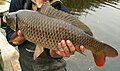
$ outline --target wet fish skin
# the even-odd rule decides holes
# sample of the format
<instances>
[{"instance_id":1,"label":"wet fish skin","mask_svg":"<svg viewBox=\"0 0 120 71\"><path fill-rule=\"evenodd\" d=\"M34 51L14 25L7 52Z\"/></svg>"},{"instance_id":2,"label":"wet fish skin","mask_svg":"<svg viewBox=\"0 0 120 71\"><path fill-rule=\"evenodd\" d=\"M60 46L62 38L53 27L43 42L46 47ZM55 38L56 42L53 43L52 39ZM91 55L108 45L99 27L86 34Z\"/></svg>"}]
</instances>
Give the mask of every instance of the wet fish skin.
<instances>
[{"instance_id":1,"label":"wet fish skin","mask_svg":"<svg viewBox=\"0 0 120 71\"><path fill-rule=\"evenodd\" d=\"M19 11L15 12L14 12L10 14L5 17L6 19L7 24L15 31L21 30L23 34L26 39L27 40L32 42L36 44L36 48L34 54L34 58L36 58L44 51L43 47L46 48L56 50L57 48L57 43L64 39L65 40L69 39L75 45L76 49L76 51L81 52L79 49L80 44L81 45L85 46L85 48L91 51L92 51L94 59L95 62L97 66L102 66L105 64L105 60L106 56L110 57L114 57L119 55L118 54L117 50L106 44L99 41L92 37L93 35L93 34L89 28L83 23L75 17L72 15L58 10L53 8L48 2L46 2L39 11L39 13L34 11L24 10ZM13 37L13 39L15 38L17 34L16 33Z\"/></svg>"},{"instance_id":2,"label":"wet fish skin","mask_svg":"<svg viewBox=\"0 0 120 71\"><path fill-rule=\"evenodd\" d=\"M64 39L64 40L68 40L68 39L73 43L76 48L76 51L80 52L79 47L81 45L85 46L86 49L91 50L94 55L92 56L94 56L96 64L100 66L103 66L105 62L104 60L106 56L110 57L114 57L119 55L118 54L117 50L110 46L104 43L97 40L91 36L85 33L82 29L75 26L66 21L59 19L54 18L46 16L46 15L39 13L35 11L25 10L19 10L21 11L17 11L17 12L7 16L9 16L9 18L8 17L7 22L13 22L10 20L9 19L14 18L13 15L16 16L17 23L8 23L10 27L14 25L16 25L17 26L19 30L21 30L23 34L26 39L27 40L36 44L36 48L37 50L34 51L36 51L38 50L38 48L40 49L40 53L41 53L45 50L41 49L42 47L50 49L57 50L57 43ZM100 58L102 54L103 55L102 59L99 61L99 60L96 60L99 56ZM37 57L41 54L38 53L36 53L36 57ZM101 60L103 62L101 65L100 63ZM13 30L15 30L16 27L15 26ZM98 61L100 62L96 62ZM13 17L10 17L11 16Z\"/></svg>"}]
</instances>

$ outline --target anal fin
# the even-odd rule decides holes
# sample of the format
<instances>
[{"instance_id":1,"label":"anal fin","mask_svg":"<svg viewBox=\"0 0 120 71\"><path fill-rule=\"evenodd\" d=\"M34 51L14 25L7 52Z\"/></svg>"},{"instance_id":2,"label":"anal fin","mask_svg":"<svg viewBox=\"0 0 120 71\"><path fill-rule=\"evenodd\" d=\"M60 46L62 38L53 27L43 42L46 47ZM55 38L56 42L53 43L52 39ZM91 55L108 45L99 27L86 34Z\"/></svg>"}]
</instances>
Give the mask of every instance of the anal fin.
<instances>
[{"instance_id":1,"label":"anal fin","mask_svg":"<svg viewBox=\"0 0 120 71\"><path fill-rule=\"evenodd\" d=\"M39 45L36 45L36 46L34 54L34 60L36 60L38 56L42 55L41 54L44 50L44 48Z\"/></svg>"}]
</instances>

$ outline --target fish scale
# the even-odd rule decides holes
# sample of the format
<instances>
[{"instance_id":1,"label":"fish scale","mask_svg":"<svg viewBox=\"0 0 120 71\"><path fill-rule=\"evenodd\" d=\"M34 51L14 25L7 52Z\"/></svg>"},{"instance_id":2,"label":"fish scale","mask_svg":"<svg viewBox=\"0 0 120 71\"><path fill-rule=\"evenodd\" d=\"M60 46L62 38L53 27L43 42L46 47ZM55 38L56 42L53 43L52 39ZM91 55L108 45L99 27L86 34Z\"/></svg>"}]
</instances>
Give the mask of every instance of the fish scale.
<instances>
[{"instance_id":1,"label":"fish scale","mask_svg":"<svg viewBox=\"0 0 120 71\"><path fill-rule=\"evenodd\" d=\"M28 28L27 26L25 26L25 28L24 29L22 29L19 27L20 30L24 33L25 32L25 34L24 35L26 39L28 38L28 40L31 39L30 41L32 40L33 41L33 40L36 41L36 37L38 39L44 40L43 45L45 46L44 44L46 43L46 40L49 40L50 41L49 39L51 39L52 41L55 41L54 43L52 42L51 44L55 45L56 43L60 42L62 39L66 39L67 38L67 39L70 39L70 37L68 36L69 38L67 38L67 36L65 36L65 38L63 36L59 36L61 34L61 35L70 35L71 36L70 33L67 33L67 32L72 32L75 31L75 29L71 27L67 27L67 24L66 23L68 22L66 22L64 23L64 21L58 21L58 20L55 20L53 19L53 20L51 18L48 18L44 16L43 17L41 17L40 16L36 14L36 15L34 15L34 17L32 16L32 18L31 19L29 18L29 19L25 19L28 20L29 22L27 22L28 24L25 25L31 25L31 27L29 27L29 28L32 28L31 29L27 31ZM25 12L20 14L21 14L20 16L22 19L19 20L21 20L24 19L24 17L21 17L21 15L26 15L26 18L27 18L27 14L28 14L28 18L30 14L26 12L26 13ZM40 22L35 22L31 20L35 17L36 18L37 15L37 19L35 19L35 21L40 21ZM41 38L38 38L38 34L35 33L34 32L39 32L39 35L43 35L43 36L41 36ZM52 20L52 22L46 22L47 20ZM22 24L21 23L18 23L18 26L21 26ZM69 30L64 30L64 29L68 28ZM34 25L34 24L38 24L39 23L39 26L38 25ZM54 49L58 45L54 46ZM71 41L72 41L73 37L76 38L73 36L73 37L71 37L72 38ZM51 47L50 45L49 46L50 48L53 48L53 47ZM46 25L46 24L50 24L50 25ZM35 28L39 30L35 30ZM32 36L30 38L27 37ZM46 35L47 32L49 33ZM19 17L19 14L17 15ZM56 24L56 22L59 22ZM55 34L58 33L58 35ZM59 36L59 39L58 39L58 36ZM55 39L52 38L55 37ZM75 34L73 33L72 35ZM43 20L42 22L41 20ZM24 21L25 23L26 21ZM27 34L29 34L28 36ZM56 39L58 40L56 41ZM77 41L78 39L76 39ZM32 15L32 12L31 12ZM70 31L71 28L71 31ZM78 32L75 32L78 33ZM45 39L48 38L48 39ZM40 24L40 23L42 23ZM33 35L34 34L34 36ZM52 36L50 37L50 36ZM44 19L44 20L43 19ZM21 24L21 25L20 24ZM66 24L66 25L65 24ZM22 27L23 28L23 27ZM52 30L52 31L51 31ZM78 31L78 30L77 30ZM30 33L29 33L30 32ZM31 34L31 35L30 34ZM75 39L74 39L75 40ZM37 41L38 42L38 41ZM41 42L42 43L42 42ZM55 44L54 43L55 43ZM48 47L48 46L47 47Z\"/></svg>"},{"instance_id":2,"label":"fish scale","mask_svg":"<svg viewBox=\"0 0 120 71\"><path fill-rule=\"evenodd\" d=\"M81 50L79 49L80 45L86 46L85 47L85 48L91 51L92 51L95 62L98 66L100 66L104 65L105 61L105 57L113 57L118 56L118 53L116 49L115 49L111 46L105 43L99 41L94 38L92 33L90 29L84 24L79 20L72 15L55 9L49 5L47 4L46 4L42 6L41 10L38 11L40 12L29 10L20 10L16 12L14 12L10 14L6 15L6 21L9 27L10 25L11 29L15 30L17 28L13 25L18 25L16 32L19 30L22 32L26 40L27 40L37 45L36 46L36 47L34 55L36 55L33 57L37 57L44 51L42 47L50 49L57 50L57 46L60 41L61 43L61 40L69 40L74 44L76 51L81 53ZM51 12L48 12L49 11ZM18 22L15 22L16 21Z\"/></svg>"},{"instance_id":3,"label":"fish scale","mask_svg":"<svg viewBox=\"0 0 120 71\"><path fill-rule=\"evenodd\" d=\"M25 12L22 12L18 14L18 18L21 17L21 20L25 19L26 19L27 20L23 21L28 23L23 23L26 25L32 25L30 27L31 28L30 31L26 29L28 29L28 27L26 26L23 28L25 29L21 29L20 27L18 28L24 33L25 33L24 35L27 40L34 42L35 42L35 41L40 43L38 44L42 44L45 47L46 46L53 49L53 48L56 49L57 45L55 45L63 39L67 39L66 40L68 39L72 41L74 45L75 44L79 46L81 45L79 44L85 44L84 46L89 44L91 42L87 42L88 38L87 40L88 37L85 38L85 36L89 36L83 32L79 27L79 29L76 27L72 25L67 22L60 20L55 20L57 19L47 17L43 15L39 14L36 11L35 13L37 14L32 14L35 12L30 12L28 13L27 11L23 11ZM23 26L22 25L21 23L18 23L18 26ZM74 36L73 34L78 35L78 34L81 36ZM36 41L36 39L40 39L39 40L41 39L41 41ZM51 40L51 42L47 42L46 40L50 40L49 41ZM45 21L50 21L48 20L52 20L51 22L47 22ZM41 38L38 38L39 35L41 35ZM27 17L31 17L31 18L28 19L25 18L29 18ZM77 41L79 42L74 42L73 40ZM46 35L47 31L49 34ZM33 21L32 19L34 18L35 20ZM38 32L38 34L34 33L37 32ZM37 29L39 30L35 30L35 28ZM33 15L31 16L33 17L30 16L28 15ZM29 38L27 37L32 36ZM78 41L83 40L80 42ZM69 26L67 25L68 23L69 25ZM48 43L48 45L45 44ZM99 48L98 48L98 49L102 50ZM23 16L26 15L25 17ZM85 35L80 35L83 34ZM28 22L26 21L30 21ZM53 38L54 36L54 40ZM35 44L37 44L36 42ZM51 30L53 31L50 31ZM30 35L27 35L28 34ZM56 35L57 34L59 35ZM29 40L30 39L32 40Z\"/></svg>"}]
</instances>

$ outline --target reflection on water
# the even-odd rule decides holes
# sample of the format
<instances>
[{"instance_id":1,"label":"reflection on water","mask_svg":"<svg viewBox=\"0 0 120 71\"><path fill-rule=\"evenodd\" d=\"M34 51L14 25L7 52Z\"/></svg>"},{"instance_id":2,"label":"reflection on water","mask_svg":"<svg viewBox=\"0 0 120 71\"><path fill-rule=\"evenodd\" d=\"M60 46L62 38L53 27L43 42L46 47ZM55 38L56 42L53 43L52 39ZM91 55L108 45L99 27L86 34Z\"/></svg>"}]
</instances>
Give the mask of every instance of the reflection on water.
<instances>
[{"instance_id":1,"label":"reflection on water","mask_svg":"<svg viewBox=\"0 0 120 71\"><path fill-rule=\"evenodd\" d=\"M72 12L81 14L81 11L82 12L86 13L84 12L89 13L85 10L87 9L90 10L95 11L94 8L100 8L101 6L104 7L106 5L113 7L120 10L120 7L118 7L114 6L118 4L117 3L120 1L118 0L62 0L62 1L68 8L68 9L72 11ZM80 13L79 13L79 12L80 12Z\"/></svg>"},{"instance_id":2,"label":"reflection on water","mask_svg":"<svg viewBox=\"0 0 120 71\"><path fill-rule=\"evenodd\" d=\"M82 22L83 22L90 27L93 32L95 37L99 40L103 41L111 45L116 49L117 49L119 54L120 54L120 31L120 19L119 21L120 15L120 0L63 0L63 2L72 12L73 13L77 13L77 14ZM99 68L95 66L92 55L90 51L86 50L87 57L86 55L86 57L81 55L82 54L77 53L73 56L68 59L66 59L67 61L67 67L68 71L120 71L119 69L120 65L120 55L118 57L114 58L107 58L105 67Z\"/></svg>"}]
</instances>

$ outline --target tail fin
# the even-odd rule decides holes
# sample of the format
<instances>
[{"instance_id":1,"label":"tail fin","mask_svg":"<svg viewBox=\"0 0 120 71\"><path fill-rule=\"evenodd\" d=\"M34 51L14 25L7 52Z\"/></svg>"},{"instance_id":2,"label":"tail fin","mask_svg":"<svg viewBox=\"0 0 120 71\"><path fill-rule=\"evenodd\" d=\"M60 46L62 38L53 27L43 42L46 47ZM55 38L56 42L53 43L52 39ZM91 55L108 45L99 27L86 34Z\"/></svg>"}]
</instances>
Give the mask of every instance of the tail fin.
<instances>
[{"instance_id":1,"label":"tail fin","mask_svg":"<svg viewBox=\"0 0 120 71\"><path fill-rule=\"evenodd\" d=\"M106 44L103 45L106 45L106 49L104 49L104 52L107 57L114 57L118 56L118 54L117 50Z\"/></svg>"},{"instance_id":2,"label":"tail fin","mask_svg":"<svg viewBox=\"0 0 120 71\"><path fill-rule=\"evenodd\" d=\"M106 57L104 53L100 52L100 53L95 54L97 53L93 53L94 60L97 66L101 67L104 66L104 65L106 61Z\"/></svg>"},{"instance_id":3,"label":"tail fin","mask_svg":"<svg viewBox=\"0 0 120 71\"><path fill-rule=\"evenodd\" d=\"M101 51L96 53L92 53L94 58L94 60L97 66L101 67L104 66L104 65L106 61L106 57L114 57L118 56L118 54L117 50L116 50L110 46L106 44L102 44L106 46L104 50Z\"/></svg>"}]
</instances>

